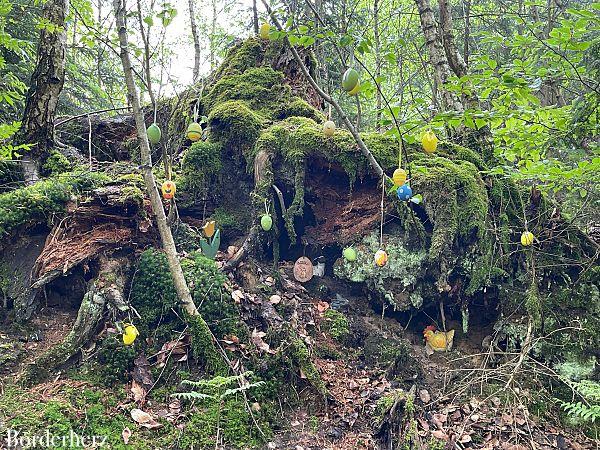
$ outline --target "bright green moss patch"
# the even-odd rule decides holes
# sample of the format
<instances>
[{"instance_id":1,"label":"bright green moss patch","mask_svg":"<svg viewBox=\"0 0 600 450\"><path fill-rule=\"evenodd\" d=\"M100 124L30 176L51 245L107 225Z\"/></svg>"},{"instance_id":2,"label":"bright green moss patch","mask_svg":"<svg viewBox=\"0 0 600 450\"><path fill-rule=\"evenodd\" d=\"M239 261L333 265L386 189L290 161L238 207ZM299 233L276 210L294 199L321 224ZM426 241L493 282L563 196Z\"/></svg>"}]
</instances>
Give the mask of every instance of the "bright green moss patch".
<instances>
[{"instance_id":1,"label":"bright green moss patch","mask_svg":"<svg viewBox=\"0 0 600 450\"><path fill-rule=\"evenodd\" d=\"M345 315L337 311L332 309L328 309L324 314L324 320L323 327L333 339L341 343L344 343L348 337L350 333L348 320Z\"/></svg>"},{"instance_id":2,"label":"bright green moss patch","mask_svg":"<svg viewBox=\"0 0 600 450\"><path fill-rule=\"evenodd\" d=\"M229 101L219 104L212 109L208 117L209 124L211 131L211 139L240 148L247 148L251 147L259 136L263 121L259 115L255 112L243 101L236 100L234 101Z\"/></svg>"},{"instance_id":3,"label":"bright green moss patch","mask_svg":"<svg viewBox=\"0 0 600 450\"><path fill-rule=\"evenodd\" d=\"M45 180L40 181L32 185L0 194L0 236L8 234L18 227L48 218L53 214L57 214L63 212L67 202L73 195L96 188L108 182L108 177L104 174L89 172L70 172Z\"/></svg>"},{"instance_id":4,"label":"bright green moss patch","mask_svg":"<svg viewBox=\"0 0 600 450\"><path fill-rule=\"evenodd\" d=\"M72 163L63 154L56 150L52 150L49 156L44 163L42 167L43 171L48 174L54 175L64 173L70 171L72 168Z\"/></svg>"}]
</instances>

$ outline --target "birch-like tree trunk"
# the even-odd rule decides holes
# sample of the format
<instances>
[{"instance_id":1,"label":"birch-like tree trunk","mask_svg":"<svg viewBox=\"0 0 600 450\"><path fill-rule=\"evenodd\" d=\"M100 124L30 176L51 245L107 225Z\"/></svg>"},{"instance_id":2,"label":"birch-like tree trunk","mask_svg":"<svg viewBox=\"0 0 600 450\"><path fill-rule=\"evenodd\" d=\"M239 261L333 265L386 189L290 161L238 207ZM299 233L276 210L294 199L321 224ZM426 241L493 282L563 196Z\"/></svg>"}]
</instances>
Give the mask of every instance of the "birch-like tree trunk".
<instances>
[{"instance_id":1,"label":"birch-like tree trunk","mask_svg":"<svg viewBox=\"0 0 600 450\"><path fill-rule=\"evenodd\" d=\"M39 178L40 165L54 145L54 120L59 97L63 87L65 78L66 34L65 18L69 8L69 0L49 0L43 5L42 20L46 25L42 27L38 44L36 64L26 98L25 107L20 129L15 137L15 144L29 144L33 147L26 151L21 161L26 184L34 184Z\"/></svg>"},{"instance_id":2,"label":"birch-like tree trunk","mask_svg":"<svg viewBox=\"0 0 600 450\"><path fill-rule=\"evenodd\" d=\"M429 0L415 0L419 13L421 25L429 55L430 61L434 69L434 79L436 87L441 97L442 103L442 107L446 110L451 110L460 112L464 110L463 106L458 96L445 88L451 75L450 67L438 29L435 17Z\"/></svg>"},{"instance_id":3,"label":"birch-like tree trunk","mask_svg":"<svg viewBox=\"0 0 600 450\"><path fill-rule=\"evenodd\" d=\"M454 37L451 12L449 0L438 0L440 12L440 20L443 44L450 67L459 78L467 74L467 66L463 58L456 45Z\"/></svg>"},{"instance_id":4,"label":"birch-like tree trunk","mask_svg":"<svg viewBox=\"0 0 600 450\"><path fill-rule=\"evenodd\" d=\"M120 55L124 72L128 94L128 100L132 107L141 151L142 169L147 191L156 220L159 231L177 294L183 307L187 313L193 316L199 314L193 301L178 258L175 244L165 213L161 199L152 170L152 162L151 155L144 117L134 79L132 66L129 53L129 48L125 17L126 9L125 0L114 0L114 8L120 47Z\"/></svg>"},{"instance_id":5,"label":"birch-like tree trunk","mask_svg":"<svg viewBox=\"0 0 600 450\"><path fill-rule=\"evenodd\" d=\"M198 80L200 67L200 56L201 58L200 49L200 43L198 31L196 22L195 9L196 6L194 0L188 0L188 5L190 21L190 26L193 40L194 48L194 56L193 79L194 84Z\"/></svg>"}]
</instances>

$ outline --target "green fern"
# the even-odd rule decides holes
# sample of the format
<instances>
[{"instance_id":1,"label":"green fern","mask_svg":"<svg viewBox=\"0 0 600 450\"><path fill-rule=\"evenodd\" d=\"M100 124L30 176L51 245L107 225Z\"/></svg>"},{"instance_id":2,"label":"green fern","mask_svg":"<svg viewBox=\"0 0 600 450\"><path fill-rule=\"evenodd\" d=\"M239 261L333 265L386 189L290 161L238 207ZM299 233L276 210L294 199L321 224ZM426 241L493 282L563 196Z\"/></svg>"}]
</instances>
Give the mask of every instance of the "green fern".
<instances>
[{"instance_id":1,"label":"green fern","mask_svg":"<svg viewBox=\"0 0 600 450\"><path fill-rule=\"evenodd\" d=\"M170 395L173 397L192 400L198 399L203 400L212 400L221 401L238 393L246 391L264 384L262 381L251 383L247 380L252 377L253 373L249 371L239 375L226 377L218 376L208 380L201 380L197 381L187 380L183 380L182 383L195 389L191 391L177 393ZM228 387L237 384L239 387Z\"/></svg>"},{"instance_id":2,"label":"green fern","mask_svg":"<svg viewBox=\"0 0 600 450\"><path fill-rule=\"evenodd\" d=\"M586 422L592 423L600 422L600 383L589 380L583 380L572 385L572 386L577 393L581 397L583 401L573 402L560 402L563 409L570 415L579 418Z\"/></svg>"}]
</instances>

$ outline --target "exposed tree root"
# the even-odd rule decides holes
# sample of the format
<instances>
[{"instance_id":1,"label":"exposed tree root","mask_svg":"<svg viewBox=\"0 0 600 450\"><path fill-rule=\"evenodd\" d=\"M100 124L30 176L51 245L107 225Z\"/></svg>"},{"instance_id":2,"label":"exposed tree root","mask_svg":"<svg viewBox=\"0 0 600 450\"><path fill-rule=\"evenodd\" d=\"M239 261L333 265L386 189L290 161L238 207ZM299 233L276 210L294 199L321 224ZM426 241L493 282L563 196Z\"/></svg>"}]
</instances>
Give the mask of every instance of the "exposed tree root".
<instances>
[{"instance_id":1,"label":"exposed tree root","mask_svg":"<svg viewBox=\"0 0 600 450\"><path fill-rule=\"evenodd\" d=\"M106 259L102 258L100 272L97 278L92 282L88 291L83 298L78 314L72 329L62 342L50 349L26 367L20 378L21 383L29 386L46 380L55 370L64 364L79 352L93 337L100 323L107 305L114 305L120 309L124 303L123 292L126 281L129 264L127 258Z\"/></svg>"}]
</instances>

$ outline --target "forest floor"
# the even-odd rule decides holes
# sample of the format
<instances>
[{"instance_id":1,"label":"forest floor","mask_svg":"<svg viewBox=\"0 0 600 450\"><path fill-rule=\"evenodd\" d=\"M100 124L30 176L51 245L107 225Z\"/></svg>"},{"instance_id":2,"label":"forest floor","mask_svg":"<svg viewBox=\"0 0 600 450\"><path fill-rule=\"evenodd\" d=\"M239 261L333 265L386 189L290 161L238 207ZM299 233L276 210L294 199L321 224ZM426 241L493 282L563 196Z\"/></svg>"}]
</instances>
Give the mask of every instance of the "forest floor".
<instances>
[{"instance_id":1,"label":"forest floor","mask_svg":"<svg viewBox=\"0 0 600 450\"><path fill-rule=\"evenodd\" d=\"M401 318L385 317L373 310L365 298L329 277L312 280L305 288L291 281L288 262L281 269L288 289L279 291L282 303L290 302L297 309L298 329L309 330L314 362L329 392L327 400L319 396L309 387L294 394L300 400L294 408L281 407L282 428L269 438L263 448L300 450L333 449L340 450L390 448L401 433L410 444L401 448L563 449L596 449L598 444L572 429L565 429L541 404L537 416L530 407L536 395L530 387L502 386L502 367L490 368L486 384L479 377L485 355L481 350L481 340L491 331L484 326L473 329L466 337L459 332L452 352L426 356L422 336L422 318L412 320L403 326ZM49 381L29 390L21 389L14 381L25 364L59 341L68 332L77 312L48 306L39 311L28 330L3 330L0 337L0 425L38 429L44 425L57 432L76 422L95 434L112 433L107 448L126 448L123 441L130 441L132 448L178 448L172 443L154 438L155 428L132 422L130 415L131 408L139 407L176 432L190 425L182 404L156 392L141 406L129 384L109 388L94 383L93 378L75 366ZM350 334L344 346L320 330L324 312L336 303L350 320ZM388 343L402 343L402 355L395 350L393 363L382 362ZM82 360L89 359L94 353L93 343L84 353ZM5 433L0 436L0 449L7 445Z\"/></svg>"}]
</instances>

